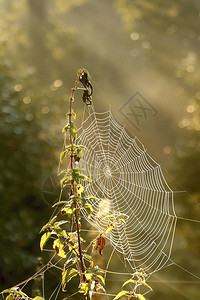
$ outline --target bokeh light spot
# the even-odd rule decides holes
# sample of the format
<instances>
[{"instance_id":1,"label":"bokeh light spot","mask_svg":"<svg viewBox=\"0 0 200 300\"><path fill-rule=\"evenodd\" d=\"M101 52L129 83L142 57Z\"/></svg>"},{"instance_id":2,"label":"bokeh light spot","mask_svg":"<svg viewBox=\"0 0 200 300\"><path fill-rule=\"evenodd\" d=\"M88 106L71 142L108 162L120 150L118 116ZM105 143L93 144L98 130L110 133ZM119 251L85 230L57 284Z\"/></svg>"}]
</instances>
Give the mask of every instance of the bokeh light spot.
<instances>
[{"instance_id":1,"label":"bokeh light spot","mask_svg":"<svg viewBox=\"0 0 200 300\"><path fill-rule=\"evenodd\" d=\"M192 105L188 105L186 110L187 110L188 113L193 113L195 109L196 108Z\"/></svg>"},{"instance_id":2,"label":"bokeh light spot","mask_svg":"<svg viewBox=\"0 0 200 300\"><path fill-rule=\"evenodd\" d=\"M140 36L138 32L132 32L130 36L130 38L134 41L138 40Z\"/></svg>"},{"instance_id":3,"label":"bokeh light spot","mask_svg":"<svg viewBox=\"0 0 200 300\"><path fill-rule=\"evenodd\" d=\"M48 106L44 106L42 109L42 113L44 114L48 114L50 110Z\"/></svg>"},{"instance_id":4,"label":"bokeh light spot","mask_svg":"<svg viewBox=\"0 0 200 300\"><path fill-rule=\"evenodd\" d=\"M171 147L166 145L165 147L164 145L163 152L163 153L167 155L171 153L172 152L172 148Z\"/></svg>"},{"instance_id":5,"label":"bokeh light spot","mask_svg":"<svg viewBox=\"0 0 200 300\"><path fill-rule=\"evenodd\" d=\"M17 84L14 86L14 90L18 92L22 90L22 88L23 88L21 84Z\"/></svg>"},{"instance_id":6,"label":"bokeh light spot","mask_svg":"<svg viewBox=\"0 0 200 300\"><path fill-rule=\"evenodd\" d=\"M58 79L54 81L53 85L57 88L62 86L63 85L63 81L59 79Z\"/></svg>"},{"instance_id":7,"label":"bokeh light spot","mask_svg":"<svg viewBox=\"0 0 200 300\"><path fill-rule=\"evenodd\" d=\"M31 98L28 96L24 97L23 100L24 104L29 104L31 102Z\"/></svg>"},{"instance_id":8,"label":"bokeh light spot","mask_svg":"<svg viewBox=\"0 0 200 300\"><path fill-rule=\"evenodd\" d=\"M179 121L178 125L181 129L182 128L186 127L190 125L190 120L186 118L184 119L180 121Z\"/></svg>"},{"instance_id":9,"label":"bokeh light spot","mask_svg":"<svg viewBox=\"0 0 200 300\"><path fill-rule=\"evenodd\" d=\"M32 121L33 119L33 115L31 114L27 114L26 117L27 122L28 121Z\"/></svg>"},{"instance_id":10,"label":"bokeh light spot","mask_svg":"<svg viewBox=\"0 0 200 300\"><path fill-rule=\"evenodd\" d=\"M150 42L145 40L146 41L141 42L143 43L141 44L143 49L150 49L151 47L151 46Z\"/></svg>"},{"instance_id":11,"label":"bokeh light spot","mask_svg":"<svg viewBox=\"0 0 200 300\"><path fill-rule=\"evenodd\" d=\"M186 67L187 72L191 73L195 71L195 69L194 65L191 64L187 66L187 69Z\"/></svg>"}]
</instances>

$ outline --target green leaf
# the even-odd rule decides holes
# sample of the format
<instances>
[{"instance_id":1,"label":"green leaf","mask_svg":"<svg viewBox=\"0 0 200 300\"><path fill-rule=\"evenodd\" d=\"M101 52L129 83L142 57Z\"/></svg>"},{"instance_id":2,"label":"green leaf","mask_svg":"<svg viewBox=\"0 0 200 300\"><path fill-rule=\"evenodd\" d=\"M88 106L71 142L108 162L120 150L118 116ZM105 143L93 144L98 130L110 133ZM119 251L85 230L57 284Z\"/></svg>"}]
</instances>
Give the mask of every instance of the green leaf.
<instances>
[{"instance_id":1,"label":"green leaf","mask_svg":"<svg viewBox=\"0 0 200 300\"><path fill-rule=\"evenodd\" d=\"M72 242L74 242L75 237L76 239L77 234L76 230L75 232L71 232L67 234L69 235L69 240Z\"/></svg>"},{"instance_id":2,"label":"green leaf","mask_svg":"<svg viewBox=\"0 0 200 300\"><path fill-rule=\"evenodd\" d=\"M78 158L81 158L83 154L83 151L79 149L77 149L77 154Z\"/></svg>"},{"instance_id":3,"label":"green leaf","mask_svg":"<svg viewBox=\"0 0 200 300\"><path fill-rule=\"evenodd\" d=\"M10 289L7 289L3 290L0 294L6 293L10 293Z\"/></svg>"},{"instance_id":4,"label":"green leaf","mask_svg":"<svg viewBox=\"0 0 200 300\"><path fill-rule=\"evenodd\" d=\"M79 171L82 169L74 168L72 171L72 176L75 182L78 183L79 183Z\"/></svg>"},{"instance_id":5,"label":"green leaf","mask_svg":"<svg viewBox=\"0 0 200 300\"><path fill-rule=\"evenodd\" d=\"M71 171L70 169L65 169L61 171L58 173L58 177L59 176L63 174L65 174L65 176L69 174Z\"/></svg>"},{"instance_id":6,"label":"green leaf","mask_svg":"<svg viewBox=\"0 0 200 300\"><path fill-rule=\"evenodd\" d=\"M137 281L136 280L130 279L126 281L122 286L123 287L128 284L131 283L135 283L136 285Z\"/></svg>"},{"instance_id":7,"label":"green leaf","mask_svg":"<svg viewBox=\"0 0 200 300\"><path fill-rule=\"evenodd\" d=\"M96 275L96 277L100 283L104 286L105 286L105 282L104 278L100 275Z\"/></svg>"},{"instance_id":8,"label":"green leaf","mask_svg":"<svg viewBox=\"0 0 200 300\"><path fill-rule=\"evenodd\" d=\"M60 182L61 189L63 189L66 185L70 183L72 179L72 176L66 176L68 177L63 177Z\"/></svg>"},{"instance_id":9,"label":"green leaf","mask_svg":"<svg viewBox=\"0 0 200 300\"><path fill-rule=\"evenodd\" d=\"M60 157L60 161L62 164L64 157L65 159L66 153L66 151L62 151L64 152L61 152Z\"/></svg>"},{"instance_id":10,"label":"green leaf","mask_svg":"<svg viewBox=\"0 0 200 300\"><path fill-rule=\"evenodd\" d=\"M63 128L62 132L68 131L71 136L75 138L77 137L77 129L73 122L72 121L70 122Z\"/></svg>"},{"instance_id":11,"label":"green leaf","mask_svg":"<svg viewBox=\"0 0 200 300\"><path fill-rule=\"evenodd\" d=\"M86 198L85 197L85 193L81 193L81 202L83 207L85 207L85 205L87 202Z\"/></svg>"},{"instance_id":12,"label":"green leaf","mask_svg":"<svg viewBox=\"0 0 200 300\"><path fill-rule=\"evenodd\" d=\"M130 292L123 290L120 292L119 292L113 300L117 300L118 299L124 295L126 295Z\"/></svg>"},{"instance_id":13,"label":"green leaf","mask_svg":"<svg viewBox=\"0 0 200 300\"><path fill-rule=\"evenodd\" d=\"M79 174L79 178L85 181L92 182L93 180L92 179L87 177L83 174Z\"/></svg>"},{"instance_id":14,"label":"green leaf","mask_svg":"<svg viewBox=\"0 0 200 300\"><path fill-rule=\"evenodd\" d=\"M137 299L141 300L145 300L146 298L141 294L136 294Z\"/></svg>"},{"instance_id":15,"label":"green leaf","mask_svg":"<svg viewBox=\"0 0 200 300\"><path fill-rule=\"evenodd\" d=\"M93 212L94 211L92 206L90 205L92 204L86 203L85 203L84 207L89 217Z\"/></svg>"},{"instance_id":16,"label":"green leaf","mask_svg":"<svg viewBox=\"0 0 200 300\"><path fill-rule=\"evenodd\" d=\"M52 225L56 222L57 216L54 216L49 222L50 225Z\"/></svg>"},{"instance_id":17,"label":"green leaf","mask_svg":"<svg viewBox=\"0 0 200 300\"><path fill-rule=\"evenodd\" d=\"M66 204L68 202L66 201L58 201L60 202L56 202L52 207L58 206L59 205Z\"/></svg>"},{"instance_id":18,"label":"green leaf","mask_svg":"<svg viewBox=\"0 0 200 300\"><path fill-rule=\"evenodd\" d=\"M11 294L12 292L12 295L24 296L28 297L27 296L24 292L21 291L19 287L15 286L16 287L11 287L13 288L3 290L0 294L8 293Z\"/></svg>"},{"instance_id":19,"label":"green leaf","mask_svg":"<svg viewBox=\"0 0 200 300\"><path fill-rule=\"evenodd\" d=\"M90 269L91 272L94 272L93 270L95 269L95 272L99 269L97 268L97 270L96 270L96 268L93 269L93 266L94 266L94 262L91 256L85 253L83 254L83 256L85 260L89 261L90 262L90 268L92 268L92 269Z\"/></svg>"},{"instance_id":20,"label":"green leaf","mask_svg":"<svg viewBox=\"0 0 200 300\"><path fill-rule=\"evenodd\" d=\"M70 222L66 220L61 220L63 221L56 222L55 225L58 226L68 223Z\"/></svg>"},{"instance_id":21,"label":"green leaf","mask_svg":"<svg viewBox=\"0 0 200 300\"><path fill-rule=\"evenodd\" d=\"M99 271L99 267L98 266L94 266L96 267L90 269L88 270L92 273L96 273L95 274Z\"/></svg>"},{"instance_id":22,"label":"green leaf","mask_svg":"<svg viewBox=\"0 0 200 300\"><path fill-rule=\"evenodd\" d=\"M43 300L45 299L39 296L36 297L34 297L33 300Z\"/></svg>"},{"instance_id":23,"label":"green leaf","mask_svg":"<svg viewBox=\"0 0 200 300\"><path fill-rule=\"evenodd\" d=\"M72 268L71 269L67 269L64 273L63 271L62 278L62 290L64 291L66 285L73 277L77 276L78 272L76 269Z\"/></svg>"},{"instance_id":24,"label":"green leaf","mask_svg":"<svg viewBox=\"0 0 200 300\"><path fill-rule=\"evenodd\" d=\"M12 295L8 295L6 298L6 300L14 300L14 296Z\"/></svg>"},{"instance_id":25,"label":"green leaf","mask_svg":"<svg viewBox=\"0 0 200 300\"><path fill-rule=\"evenodd\" d=\"M49 239L51 235L51 233L49 232L45 233L44 233L41 238L40 243L40 248L42 251L45 245Z\"/></svg>"},{"instance_id":26,"label":"green leaf","mask_svg":"<svg viewBox=\"0 0 200 300\"><path fill-rule=\"evenodd\" d=\"M84 146L83 145L79 145L79 147L87 151L88 149Z\"/></svg>"},{"instance_id":27,"label":"green leaf","mask_svg":"<svg viewBox=\"0 0 200 300\"><path fill-rule=\"evenodd\" d=\"M24 296L28 297L27 296L27 294L23 293L25 292L19 291L18 290L17 295Z\"/></svg>"},{"instance_id":28,"label":"green leaf","mask_svg":"<svg viewBox=\"0 0 200 300\"><path fill-rule=\"evenodd\" d=\"M50 227L54 224L57 218L57 216L54 216L48 223L44 225L40 231L40 233L44 231Z\"/></svg>"},{"instance_id":29,"label":"green leaf","mask_svg":"<svg viewBox=\"0 0 200 300\"><path fill-rule=\"evenodd\" d=\"M56 234L65 237L63 238L67 238L67 235L65 231L59 226L55 225L52 229Z\"/></svg>"}]
</instances>

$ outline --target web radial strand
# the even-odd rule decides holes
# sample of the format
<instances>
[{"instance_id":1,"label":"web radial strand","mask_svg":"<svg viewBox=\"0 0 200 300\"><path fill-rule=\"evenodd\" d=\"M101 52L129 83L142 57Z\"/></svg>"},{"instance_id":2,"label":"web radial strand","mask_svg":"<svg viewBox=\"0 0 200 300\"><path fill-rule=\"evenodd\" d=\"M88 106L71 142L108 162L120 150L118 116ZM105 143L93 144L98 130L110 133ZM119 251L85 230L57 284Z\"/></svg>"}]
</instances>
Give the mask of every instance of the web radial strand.
<instances>
[{"instance_id":1,"label":"web radial strand","mask_svg":"<svg viewBox=\"0 0 200 300\"><path fill-rule=\"evenodd\" d=\"M89 200L94 209L94 213L90 218L84 213L85 218L102 233L106 229L108 221L102 220L104 216L118 212L126 215L126 226L122 223L118 224L110 233L109 239L116 250L122 253L134 270L141 267L148 272L151 273L161 269L165 266L170 263L170 257L172 249L177 218L174 209L173 192L168 185L164 177L161 167L149 154L137 137L131 138L127 133L124 127L120 126L113 117L110 110L104 113L96 113L92 111L89 116L82 124L79 130L78 135L77 144L82 144L88 148L84 153L82 158L79 164L85 174L93 179L92 183L85 183L85 188L87 195L94 195L101 200Z\"/></svg>"}]
</instances>

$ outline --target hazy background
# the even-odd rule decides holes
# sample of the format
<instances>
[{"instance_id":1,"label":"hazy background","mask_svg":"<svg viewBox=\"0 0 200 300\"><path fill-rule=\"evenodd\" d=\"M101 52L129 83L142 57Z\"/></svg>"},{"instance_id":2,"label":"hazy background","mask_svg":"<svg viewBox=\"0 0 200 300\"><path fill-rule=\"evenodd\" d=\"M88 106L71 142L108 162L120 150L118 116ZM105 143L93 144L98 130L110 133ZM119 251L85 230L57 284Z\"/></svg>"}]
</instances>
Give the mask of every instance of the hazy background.
<instances>
[{"instance_id":1,"label":"hazy background","mask_svg":"<svg viewBox=\"0 0 200 300\"><path fill-rule=\"evenodd\" d=\"M63 141L61 130L65 122L66 103L78 69L83 67L89 70L94 88L93 104L97 111L108 110L111 104L113 114L120 124L126 124L126 129L131 136L137 135L151 154L166 170L166 177L174 190L185 190L189 193L177 194L175 199L178 215L194 219L200 219L199 201L200 155L200 115L199 111L200 91L199 81L200 75L200 1L172 0L161 1L129 0L108 1L76 0L23 0L19 1L9 0L0 0L0 127L1 172L0 177L1 213L0 224L1 239L0 248L0 289L11 286L33 274L36 266L36 258L40 253L38 232L51 213L51 207L44 201L42 191L46 182L51 174L55 174ZM158 273L152 280L153 293L148 294L149 299L193 299L199 295L200 287L198 279L175 268L168 272L164 270ZM200 236L199 223L178 222L174 246L173 259L195 275L200 276ZM142 116L136 129L134 116L120 114L120 109L132 95L137 92L144 97L157 113L154 117L151 112L146 119ZM74 106L81 121L83 110L81 96ZM119 290L120 283L115 283Z\"/></svg>"}]
</instances>

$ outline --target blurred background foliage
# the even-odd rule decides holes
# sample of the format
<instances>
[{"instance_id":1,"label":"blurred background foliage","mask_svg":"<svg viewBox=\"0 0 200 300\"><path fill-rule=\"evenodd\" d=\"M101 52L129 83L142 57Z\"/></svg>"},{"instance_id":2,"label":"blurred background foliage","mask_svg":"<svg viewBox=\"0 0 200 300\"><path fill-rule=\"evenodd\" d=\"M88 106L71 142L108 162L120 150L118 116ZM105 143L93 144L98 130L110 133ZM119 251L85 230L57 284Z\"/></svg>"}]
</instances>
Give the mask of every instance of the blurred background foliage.
<instances>
[{"instance_id":1,"label":"blurred background foliage","mask_svg":"<svg viewBox=\"0 0 200 300\"><path fill-rule=\"evenodd\" d=\"M129 0L96 1L86 0L24 0L20 1L8 0L0 0L0 115L1 160L0 189L1 200L0 221L1 234L0 253L0 283L1 289L11 286L33 274L36 266L36 257L40 255L38 231L51 214L51 208L42 196L43 184L52 174L56 173L59 153L62 148L62 137L61 130L65 122L66 101L79 68L84 67L89 70L94 86L94 105L97 111L106 110L111 103L114 115L121 124L126 123L126 128L130 135L137 135L142 141L150 152L168 171L166 175L174 190L187 190L188 194L175 194L175 201L178 212L184 217L200 219L199 203L200 151L200 114L199 110L200 92L199 82L200 72L200 59L199 55L200 43L200 2L195 0L188 1L170 0L163 1ZM173 269L166 274L165 269L152 278L153 292L148 299L191 299L199 294L199 283L191 276ZM200 253L200 236L198 223L178 222L173 255L176 261L200 277L199 257ZM150 118L142 123L139 131L119 112L120 108L135 91L139 91L158 112L155 118ZM75 105L79 121L82 119L83 108L80 96Z\"/></svg>"}]
</instances>

